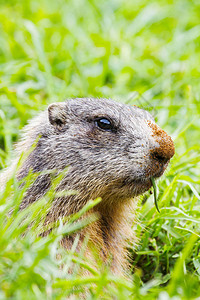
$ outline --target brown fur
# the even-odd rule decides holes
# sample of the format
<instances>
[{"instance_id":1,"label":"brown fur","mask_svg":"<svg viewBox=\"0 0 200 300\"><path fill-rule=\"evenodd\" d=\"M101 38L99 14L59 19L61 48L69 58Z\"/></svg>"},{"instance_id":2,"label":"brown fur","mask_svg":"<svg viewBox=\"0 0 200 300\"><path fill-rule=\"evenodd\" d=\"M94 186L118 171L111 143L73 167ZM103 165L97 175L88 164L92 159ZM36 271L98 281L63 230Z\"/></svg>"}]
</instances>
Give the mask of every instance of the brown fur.
<instances>
[{"instance_id":1,"label":"brown fur","mask_svg":"<svg viewBox=\"0 0 200 300\"><path fill-rule=\"evenodd\" d=\"M96 246L102 259L107 263L112 261L111 266L115 273L121 274L125 265L127 240L134 239L134 233L131 229L131 224L135 218L134 208L136 204L136 196L145 192L151 187L150 176L157 177L162 175L169 161L174 154L174 146L170 137L156 125L151 115L144 110L105 99L82 98L68 100L67 102L51 104L49 108L34 119L25 128L23 137L17 146L17 157L10 168L4 173L2 178L11 174L21 153L29 151L34 142L38 139L35 149L30 153L17 174L19 180L25 177L31 168L34 173L49 170L56 170L57 173L62 172L68 165L69 168L61 182L57 187L57 191L77 190L77 194L68 196L56 197L48 217L48 221L54 221L61 217L75 213L81 209L87 201L101 196L102 200L90 213L95 212L100 218L81 232L81 242L86 234L90 236L91 243ZM51 184L51 178L49 174L38 175L36 180L28 191L22 203L22 208L35 201L47 192ZM98 121L100 117L111 121L112 126L110 130L99 128ZM62 242L65 247L70 247L74 239L66 237Z\"/></svg>"}]
</instances>

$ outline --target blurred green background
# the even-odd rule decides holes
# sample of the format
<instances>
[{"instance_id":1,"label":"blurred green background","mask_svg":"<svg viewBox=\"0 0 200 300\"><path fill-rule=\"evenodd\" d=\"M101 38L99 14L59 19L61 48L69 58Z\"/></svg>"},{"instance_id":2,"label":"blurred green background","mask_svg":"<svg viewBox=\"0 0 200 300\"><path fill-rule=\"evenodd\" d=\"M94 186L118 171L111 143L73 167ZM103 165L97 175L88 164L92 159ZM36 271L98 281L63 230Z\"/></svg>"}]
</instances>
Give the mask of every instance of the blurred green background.
<instances>
[{"instance_id":1,"label":"blurred green background","mask_svg":"<svg viewBox=\"0 0 200 300\"><path fill-rule=\"evenodd\" d=\"M153 113L159 125L173 137L176 145L176 154L166 175L160 182L159 187L160 192L159 204L163 209L160 216L156 213L152 196L146 195L147 202L138 210L138 217L142 225L136 225L137 234L141 241L135 250L131 249L133 266L140 271L133 276L136 283L134 290L137 299L150 295L148 299L170 299L173 295L181 299L192 299L200 295L199 281L200 275L200 258L199 254L200 218L199 178L200 172L200 83L200 1L196 0L112 0L108 1L102 0L68 0L12 0L6 1L0 0L0 168L9 165L12 155L13 143L18 140L20 130L29 119L50 103L72 97L110 97L121 102L139 105ZM0 294L11 299L21 299L28 296L19 289L18 294L15 293L15 280L6 276L7 272L13 274L12 263L9 267L3 263L0 272L5 284L1 286L5 293ZM49 297L47 292L40 287L41 294L36 290L29 294L29 300L39 295L41 299L62 299L62 292L56 294L51 285L58 278L54 274L50 285L53 291ZM28 280L34 285L34 271ZM94 292L90 299L98 299L99 295ZM18 264L26 268L26 263L21 260ZM127 291L121 294L122 299L128 295ZM107 299L109 293L102 296ZM148 294L153 286L152 294ZM7 245L11 247L10 240ZM22 246L21 255L24 251Z\"/></svg>"}]
</instances>

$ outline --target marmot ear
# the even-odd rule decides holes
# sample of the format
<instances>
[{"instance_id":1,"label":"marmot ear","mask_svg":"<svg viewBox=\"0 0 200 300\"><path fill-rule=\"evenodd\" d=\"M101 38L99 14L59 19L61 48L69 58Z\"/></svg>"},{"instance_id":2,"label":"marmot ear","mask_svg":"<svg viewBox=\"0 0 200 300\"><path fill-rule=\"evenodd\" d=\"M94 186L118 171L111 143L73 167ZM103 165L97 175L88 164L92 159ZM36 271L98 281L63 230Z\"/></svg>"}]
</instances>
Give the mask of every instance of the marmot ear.
<instances>
[{"instance_id":1,"label":"marmot ear","mask_svg":"<svg viewBox=\"0 0 200 300\"><path fill-rule=\"evenodd\" d=\"M60 102L61 103L57 102L59 103L54 103L50 104L48 108L48 112L49 122L58 129L61 130L66 123L67 117L67 107L66 103Z\"/></svg>"}]
</instances>

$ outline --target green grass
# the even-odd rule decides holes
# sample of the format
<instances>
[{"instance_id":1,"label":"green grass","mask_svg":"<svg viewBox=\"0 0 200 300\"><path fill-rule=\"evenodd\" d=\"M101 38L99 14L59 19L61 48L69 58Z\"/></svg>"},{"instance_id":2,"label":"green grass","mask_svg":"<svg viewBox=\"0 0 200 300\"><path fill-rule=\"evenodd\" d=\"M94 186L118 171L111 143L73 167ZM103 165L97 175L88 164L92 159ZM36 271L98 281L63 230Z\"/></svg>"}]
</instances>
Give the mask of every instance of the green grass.
<instances>
[{"instance_id":1,"label":"green grass","mask_svg":"<svg viewBox=\"0 0 200 300\"><path fill-rule=\"evenodd\" d=\"M11 162L13 145L18 139L20 130L29 119L51 102L60 101L66 98L80 96L110 97L126 103L137 104L148 109L154 114L159 125L173 137L176 145L176 154L164 176L159 181L158 205L161 212L159 215L154 205L153 195L147 194L141 198L137 213L138 223L134 226L140 242L134 249L130 246L133 281L129 282L114 276L100 266L97 272L90 261L86 262L84 256L75 254L73 248L69 254L58 245L62 235L79 229L72 219L67 225L60 224L49 236L42 238L37 235L41 231L40 220L44 216L51 198L51 194L46 195L42 200L23 211L19 212L18 208L24 192L18 189L18 184L11 179L0 201L0 299L64 299L73 291L79 300L83 291L87 289L89 299L111 299L115 295L117 299L192 299L200 297L200 184L200 95L199 91L200 61L199 49L200 45L200 3L196 0L168 0L157 1L137 0L133 1L117 0L106 1L86 0L69 1L59 0L14 0L6 1L0 0L0 165L3 169ZM80 266L91 271L91 276L87 277L80 276ZM34 220L34 226L27 231L27 227ZM73 266L74 274L66 273ZM14 210L8 216L11 206Z\"/></svg>"}]
</instances>

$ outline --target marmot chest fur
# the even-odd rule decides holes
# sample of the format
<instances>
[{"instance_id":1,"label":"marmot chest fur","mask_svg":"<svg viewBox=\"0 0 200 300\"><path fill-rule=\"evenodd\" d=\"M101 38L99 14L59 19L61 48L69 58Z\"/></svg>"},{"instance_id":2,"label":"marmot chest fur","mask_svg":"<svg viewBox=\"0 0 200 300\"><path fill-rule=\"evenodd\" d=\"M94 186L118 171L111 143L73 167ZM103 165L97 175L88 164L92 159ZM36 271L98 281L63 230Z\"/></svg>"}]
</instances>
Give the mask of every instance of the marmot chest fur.
<instances>
[{"instance_id":1,"label":"marmot chest fur","mask_svg":"<svg viewBox=\"0 0 200 300\"><path fill-rule=\"evenodd\" d=\"M99 218L97 222L85 229L85 233L89 234L92 241L100 250L103 260L112 257L112 267L115 272L121 273L124 262L126 241L130 236L130 206L135 203L134 197L147 191L151 186L151 177L157 178L162 175L174 153L174 145L172 139L161 129L155 123L151 115L146 111L134 106L130 106L115 102L109 99L80 98L52 104L43 112L35 118L25 127L23 137L17 146L18 157L23 152L28 152L36 140L36 146L25 160L17 175L19 180L25 177L31 169L36 173L54 169L58 173L68 168L64 177L58 187L58 191L76 190L76 194L55 198L49 219L54 221L61 217L75 213L79 210L91 199L101 197L102 201L93 208L93 212L97 212ZM51 185L51 176L47 173L39 175L28 191L22 204L22 208L43 196L48 190ZM64 243L68 248L71 241L66 238ZM134 219L134 211L131 218Z\"/></svg>"}]
</instances>

